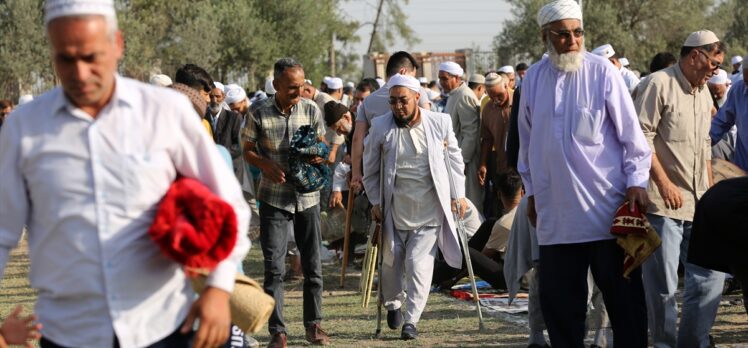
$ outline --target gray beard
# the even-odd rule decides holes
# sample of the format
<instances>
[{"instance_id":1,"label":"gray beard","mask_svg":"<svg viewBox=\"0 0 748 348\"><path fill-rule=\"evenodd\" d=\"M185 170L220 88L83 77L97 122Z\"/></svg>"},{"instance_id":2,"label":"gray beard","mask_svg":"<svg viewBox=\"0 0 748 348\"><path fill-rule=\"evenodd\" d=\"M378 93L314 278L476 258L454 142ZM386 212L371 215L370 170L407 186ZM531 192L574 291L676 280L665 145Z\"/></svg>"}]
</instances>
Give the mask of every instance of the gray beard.
<instances>
[{"instance_id":1,"label":"gray beard","mask_svg":"<svg viewBox=\"0 0 748 348\"><path fill-rule=\"evenodd\" d=\"M554 47L548 39L546 45L548 52L549 58L552 64L558 69L565 72L574 72L578 70L581 66L583 62L583 58L586 51L584 44L582 42L581 50L577 52L570 52L562 54L558 54Z\"/></svg>"}]
</instances>

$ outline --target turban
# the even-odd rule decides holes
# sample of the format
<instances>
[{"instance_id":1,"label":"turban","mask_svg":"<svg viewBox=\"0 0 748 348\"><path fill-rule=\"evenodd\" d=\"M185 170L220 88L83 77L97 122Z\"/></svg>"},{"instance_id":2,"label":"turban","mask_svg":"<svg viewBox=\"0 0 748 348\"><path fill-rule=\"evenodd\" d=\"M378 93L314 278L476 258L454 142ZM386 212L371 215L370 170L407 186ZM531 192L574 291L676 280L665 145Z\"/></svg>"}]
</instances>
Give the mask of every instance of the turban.
<instances>
[{"instance_id":1,"label":"turban","mask_svg":"<svg viewBox=\"0 0 748 348\"><path fill-rule=\"evenodd\" d=\"M731 63L732 65L740 63L743 61L743 57L739 56L733 56L731 60Z\"/></svg>"},{"instance_id":2,"label":"turban","mask_svg":"<svg viewBox=\"0 0 748 348\"><path fill-rule=\"evenodd\" d=\"M346 106L336 101L332 100L324 104L324 116L325 122L328 127L332 126L342 118L349 110Z\"/></svg>"},{"instance_id":3,"label":"turban","mask_svg":"<svg viewBox=\"0 0 748 348\"><path fill-rule=\"evenodd\" d=\"M454 62L449 61L447 62L442 62L439 66L439 71L444 71L450 74L455 76L462 77L464 73L464 71L460 65Z\"/></svg>"},{"instance_id":4,"label":"turban","mask_svg":"<svg viewBox=\"0 0 748 348\"><path fill-rule=\"evenodd\" d=\"M603 45L598 47L593 50L592 53L599 56L606 58L609 58L615 55L615 52L611 44L605 44Z\"/></svg>"},{"instance_id":5,"label":"turban","mask_svg":"<svg viewBox=\"0 0 748 348\"><path fill-rule=\"evenodd\" d=\"M512 66L508 65L504 66L502 66L502 67L498 69L498 72L506 73L507 74L511 74L515 72Z\"/></svg>"},{"instance_id":6,"label":"turban","mask_svg":"<svg viewBox=\"0 0 748 348\"><path fill-rule=\"evenodd\" d=\"M343 82L341 78L336 77L332 77L326 82L329 91L330 90L335 90L342 89L343 87Z\"/></svg>"},{"instance_id":7,"label":"turban","mask_svg":"<svg viewBox=\"0 0 748 348\"><path fill-rule=\"evenodd\" d=\"M619 59L620 64L624 67L629 66L630 64L627 58L623 57Z\"/></svg>"},{"instance_id":8,"label":"turban","mask_svg":"<svg viewBox=\"0 0 748 348\"><path fill-rule=\"evenodd\" d=\"M485 84L487 87L494 86L499 84L503 81L503 77L501 75L492 72L488 74L485 78Z\"/></svg>"},{"instance_id":9,"label":"turban","mask_svg":"<svg viewBox=\"0 0 748 348\"><path fill-rule=\"evenodd\" d=\"M723 69L719 69L717 74L711 77L709 81L708 82L715 85L726 84L727 84L728 80L727 72Z\"/></svg>"},{"instance_id":10,"label":"turban","mask_svg":"<svg viewBox=\"0 0 748 348\"><path fill-rule=\"evenodd\" d=\"M698 47L715 43L720 41L718 37L712 32L708 30L700 30L702 31L697 31L690 34L687 38L683 45L685 47Z\"/></svg>"},{"instance_id":11,"label":"turban","mask_svg":"<svg viewBox=\"0 0 748 348\"><path fill-rule=\"evenodd\" d=\"M155 74L150 77L149 82L150 84L162 87L167 87L171 85L173 83L170 77L166 75L162 74Z\"/></svg>"},{"instance_id":12,"label":"turban","mask_svg":"<svg viewBox=\"0 0 748 348\"><path fill-rule=\"evenodd\" d=\"M273 86L273 80L275 79L270 78L265 81L264 90L266 94L276 94L276 91Z\"/></svg>"},{"instance_id":13,"label":"turban","mask_svg":"<svg viewBox=\"0 0 748 348\"><path fill-rule=\"evenodd\" d=\"M219 89L225 94L225 86L221 82L215 81L214 82L214 86Z\"/></svg>"},{"instance_id":14,"label":"turban","mask_svg":"<svg viewBox=\"0 0 748 348\"><path fill-rule=\"evenodd\" d=\"M421 88L420 84L417 79L413 77L408 75L396 74L389 79L388 84L390 89L399 86L407 88L415 92L420 93Z\"/></svg>"},{"instance_id":15,"label":"turban","mask_svg":"<svg viewBox=\"0 0 748 348\"><path fill-rule=\"evenodd\" d=\"M582 9L574 0L559 0L558 1L554 1L542 7L538 13L537 18L538 25L542 27L549 23L565 19L576 19L582 22Z\"/></svg>"},{"instance_id":16,"label":"turban","mask_svg":"<svg viewBox=\"0 0 748 348\"><path fill-rule=\"evenodd\" d=\"M472 74L469 79L468 82L470 83L485 84L486 80L484 76L480 74Z\"/></svg>"},{"instance_id":17,"label":"turban","mask_svg":"<svg viewBox=\"0 0 748 348\"><path fill-rule=\"evenodd\" d=\"M172 88L186 96L192 104L193 108L201 118L206 112L207 104L205 100L196 89L193 88L181 83L174 83L168 87Z\"/></svg>"},{"instance_id":18,"label":"turban","mask_svg":"<svg viewBox=\"0 0 748 348\"><path fill-rule=\"evenodd\" d=\"M248 97L247 96L246 93L242 87L236 84L230 84L225 86L225 97L224 101L229 105L235 103L240 102Z\"/></svg>"},{"instance_id":19,"label":"turban","mask_svg":"<svg viewBox=\"0 0 748 348\"><path fill-rule=\"evenodd\" d=\"M45 15L44 19L45 25L57 18L74 16L89 15L100 15L116 22L116 15L113 0L47 0L45 4Z\"/></svg>"}]
</instances>

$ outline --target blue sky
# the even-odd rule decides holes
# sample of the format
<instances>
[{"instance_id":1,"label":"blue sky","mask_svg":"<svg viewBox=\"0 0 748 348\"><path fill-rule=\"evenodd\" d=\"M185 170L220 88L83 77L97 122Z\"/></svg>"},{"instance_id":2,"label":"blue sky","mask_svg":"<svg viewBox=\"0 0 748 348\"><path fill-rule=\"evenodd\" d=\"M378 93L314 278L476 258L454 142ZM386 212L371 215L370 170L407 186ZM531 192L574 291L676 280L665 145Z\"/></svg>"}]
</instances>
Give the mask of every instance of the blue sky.
<instances>
[{"instance_id":1,"label":"blue sky","mask_svg":"<svg viewBox=\"0 0 748 348\"><path fill-rule=\"evenodd\" d=\"M422 42L412 47L412 51L451 52L457 49L479 47L483 50L490 50L493 37L499 33L505 20L511 18L510 6L504 0L411 0L407 6L401 5L408 16L410 25ZM374 21L378 0L350 0L343 2L341 10L343 14L362 23ZM372 25L364 25L356 32L361 38L361 42L352 46L355 53L364 54L368 46ZM393 47L387 47L392 52L407 48L402 42Z\"/></svg>"}]
</instances>

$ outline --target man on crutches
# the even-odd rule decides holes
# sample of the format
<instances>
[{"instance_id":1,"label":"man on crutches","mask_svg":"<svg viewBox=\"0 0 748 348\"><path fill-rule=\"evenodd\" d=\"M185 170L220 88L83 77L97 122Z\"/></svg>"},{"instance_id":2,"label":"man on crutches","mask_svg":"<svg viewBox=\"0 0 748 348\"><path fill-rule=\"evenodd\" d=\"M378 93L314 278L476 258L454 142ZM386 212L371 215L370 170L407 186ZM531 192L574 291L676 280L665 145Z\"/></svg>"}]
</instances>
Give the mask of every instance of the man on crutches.
<instances>
[{"instance_id":1,"label":"man on crutches","mask_svg":"<svg viewBox=\"0 0 748 348\"><path fill-rule=\"evenodd\" d=\"M417 106L420 84L414 77L397 74L390 78L389 102L392 111L373 120L368 134L363 158L364 166L364 187L373 206L372 211L373 218L382 223L383 241L379 248L383 254L381 286L388 326L394 330L402 326L401 338L405 340L418 338L416 327L428 299L437 246L441 249L447 263L454 268L461 268L462 256L453 216L454 211L461 219L467 206L464 196L465 181L463 160L452 127L451 119L448 114L435 113ZM450 176L451 172L454 189L450 191ZM447 151L443 151L446 139ZM380 170L380 159L384 161ZM445 154L450 158L445 162ZM405 303L405 311L400 310Z\"/></svg>"}]
</instances>

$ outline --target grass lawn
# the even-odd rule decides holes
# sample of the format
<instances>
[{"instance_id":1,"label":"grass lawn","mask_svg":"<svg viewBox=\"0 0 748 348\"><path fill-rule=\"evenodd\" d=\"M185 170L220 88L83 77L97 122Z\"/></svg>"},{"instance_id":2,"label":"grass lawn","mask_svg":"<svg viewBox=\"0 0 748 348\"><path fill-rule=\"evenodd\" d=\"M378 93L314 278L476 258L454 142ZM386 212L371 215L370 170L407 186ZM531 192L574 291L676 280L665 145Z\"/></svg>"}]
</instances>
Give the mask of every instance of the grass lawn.
<instances>
[{"instance_id":1,"label":"grass lawn","mask_svg":"<svg viewBox=\"0 0 748 348\"><path fill-rule=\"evenodd\" d=\"M432 294L418 327L421 335L417 341L399 341L400 330L389 330L383 317L383 334L381 339L372 339L376 326L376 302L374 297L368 309L361 309L360 296L357 291L360 272L350 266L345 289L339 289L339 266L327 264L324 268L325 288L323 302L323 327L331 336L333 347L407 347L424 346L441 347L445 346L460 347L524 347L526 343L526 318L522 316L514 317L484 315L485 332L479 332L477 318L474 308L466 302L461 302L439 293ZM37 294L29 287L27 276L29 260L27 256L25 241L13 252L0 287L0 318L8 314L15 305L20 303L30 310L33 306ZM748 347L748 319L741 304L721 306L713 331L717 344L721 347ZM301 312L302 304L301 281L286 282L285 316L289 334L289 346L306 346ZM244 265L247 274L261 282L263 269L261 251L258 244L254 244ZM266 326L253 336L264 346L269 340ZM739 296L728 296L725 300L734 300Z\"/></svg>"}]
</instances>

